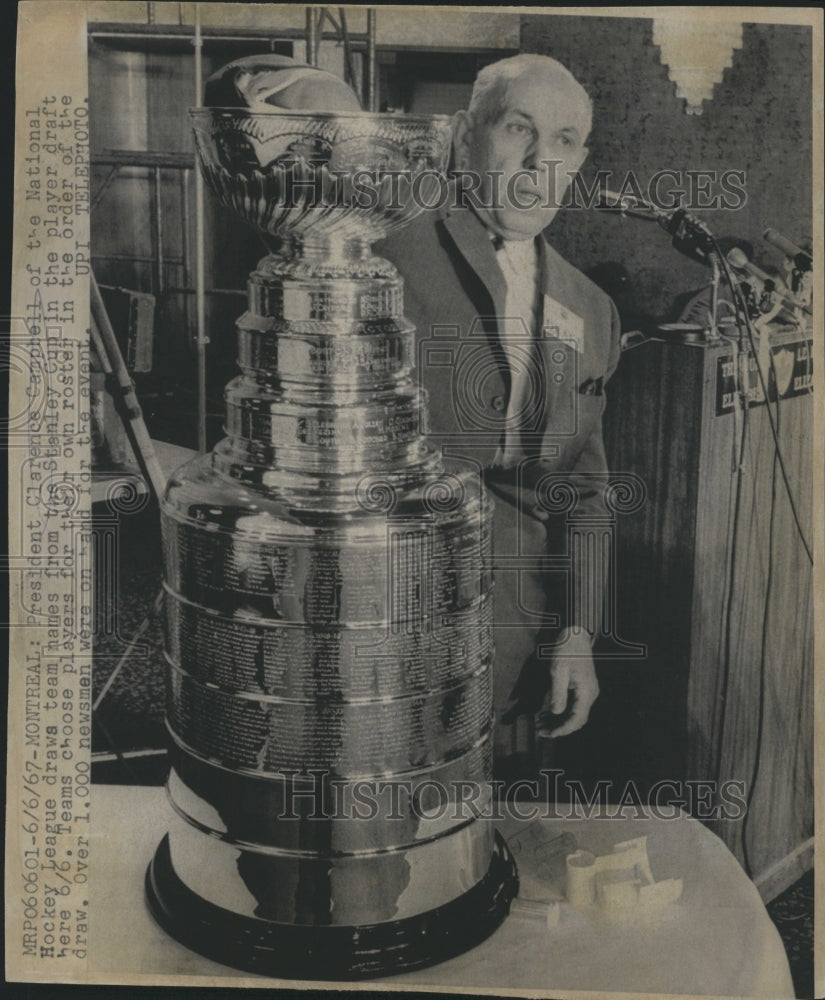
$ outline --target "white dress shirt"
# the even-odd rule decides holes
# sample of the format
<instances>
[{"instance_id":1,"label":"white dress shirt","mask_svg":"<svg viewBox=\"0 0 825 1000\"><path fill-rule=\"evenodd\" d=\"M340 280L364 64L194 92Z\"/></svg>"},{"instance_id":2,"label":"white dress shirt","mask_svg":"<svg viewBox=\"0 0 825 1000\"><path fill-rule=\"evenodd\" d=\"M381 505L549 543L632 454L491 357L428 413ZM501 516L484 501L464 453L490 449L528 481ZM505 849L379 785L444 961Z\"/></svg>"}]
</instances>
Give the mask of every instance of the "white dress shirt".
<instances>
[{"instance_id":1,"label":"white dress shirt","mask_svg":"<svg viewBox=\"0 0 825 1000\"><path fill-rule=\"evenodd\" d=\"M507 467L514 464L520 453L520 432L525 423L534 426L534 407L540 404L541 394L540 372L536 362L535 342L541 318L538 250L535 240L509 241L493 236L498 262L504 276L507 286L504 314L498 321L499 337L509 369L511 384L507 403L504 436L493 464Z\"/></svg>"}]
</instances>

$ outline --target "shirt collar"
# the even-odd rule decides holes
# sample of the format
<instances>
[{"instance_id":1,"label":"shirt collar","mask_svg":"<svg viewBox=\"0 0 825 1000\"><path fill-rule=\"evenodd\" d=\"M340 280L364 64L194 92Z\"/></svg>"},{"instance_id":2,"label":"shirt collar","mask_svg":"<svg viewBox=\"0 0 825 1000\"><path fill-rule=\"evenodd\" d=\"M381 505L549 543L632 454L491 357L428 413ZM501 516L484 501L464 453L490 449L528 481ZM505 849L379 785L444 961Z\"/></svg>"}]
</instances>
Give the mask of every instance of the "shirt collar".
<instances>
[{"instance_id":1,"label":"shirt collar","mask_svg":"<svg viewBox=\"0 0 825 1000\"><path fill-rule=\"evenodd\" d=\"M538 247L535 239L519 240L508 240L488 231L489 237L497 254L504 254L511 265L519 270L535 269L538 259Z\"/></svg>"}]
</instances>

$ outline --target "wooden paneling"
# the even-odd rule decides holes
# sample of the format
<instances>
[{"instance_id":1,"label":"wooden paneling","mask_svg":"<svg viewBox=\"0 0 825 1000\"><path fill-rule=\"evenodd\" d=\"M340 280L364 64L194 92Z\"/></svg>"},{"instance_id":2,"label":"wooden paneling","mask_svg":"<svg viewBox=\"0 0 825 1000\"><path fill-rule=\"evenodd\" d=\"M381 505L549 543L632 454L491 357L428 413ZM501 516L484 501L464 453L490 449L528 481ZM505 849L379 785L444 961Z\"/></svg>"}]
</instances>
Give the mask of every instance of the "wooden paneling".
<instances>
[{"instance_id":1,"label":"wooden paneling","mask_svg":"<svg viewBox=\"0 0 825 1000\"><path fill-rule=\"evenodd\" d=\"M698 469L702 426L694 411L702 395L704 350L687 345L675 352L662 350L662 344L647 343L626 354L608 389L608 408L604 424L609 466L612 472L631 472L644 480L647 496L641 510L618 521L616 530L617 628L624 640L645 643L648 653L642 664L618 663L612 669L634 693L638 713L620 746L635 744L637 758L648 764L631 777L647 785L663 778L681 780L685 773L687 690L690 662L691 617L694 586L694 535L699 486Z\"/></svg>"},{"instance_id":2,"label":"wooden paneling","mask_svg":"<svg viewBox=\"0 0 825 1000\"><path fill-rule=\"evenodd\" d=\"M777 460L766 406L750 407L744 426L746 446L740 475L737 449L743 432L743 413L716 413L717 361L732 352L731 346L648 342L626 353L613 381L605 427L611 470L636 472L649 486L646 507L620 524L617 551L619 629L625 638L648 643L649 717L658 717L660 777L742 783L751 805L747 819L723 819L710 824L754 874L766 871L813 834L813 669L811 568L799 536ZM778 430L782 453L804 535L811 540L812 396L783 399L778 409Z\"/></svg>"}]
</instances>

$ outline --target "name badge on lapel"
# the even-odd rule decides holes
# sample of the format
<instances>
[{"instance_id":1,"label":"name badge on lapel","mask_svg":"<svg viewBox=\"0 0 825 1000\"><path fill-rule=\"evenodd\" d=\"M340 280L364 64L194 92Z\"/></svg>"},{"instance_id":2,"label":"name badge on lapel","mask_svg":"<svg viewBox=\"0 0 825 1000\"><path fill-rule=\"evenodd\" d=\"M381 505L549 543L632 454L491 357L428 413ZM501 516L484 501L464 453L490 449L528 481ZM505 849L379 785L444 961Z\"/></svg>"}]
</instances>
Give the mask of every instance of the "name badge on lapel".
<instances>
[{"instance_id":1,"label":"name badge on lapel","mask_svg":"<svg viewBox=\"0 0 825 1000\"><path fill-rule=\"evenodd\" d=\"M580 355L584 353L584 319L550 296L545 293L543 300L542 333L545 338L554 338L566 341L571 344Z\"/></svg>"}]
</instances>

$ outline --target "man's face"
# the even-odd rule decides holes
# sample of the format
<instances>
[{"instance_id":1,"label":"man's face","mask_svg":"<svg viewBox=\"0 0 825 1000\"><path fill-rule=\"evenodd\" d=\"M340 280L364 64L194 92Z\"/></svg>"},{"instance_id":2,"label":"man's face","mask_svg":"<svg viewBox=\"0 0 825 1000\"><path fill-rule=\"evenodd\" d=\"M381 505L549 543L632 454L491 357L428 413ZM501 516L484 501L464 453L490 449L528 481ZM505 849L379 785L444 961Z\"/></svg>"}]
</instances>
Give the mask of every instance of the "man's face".
<instances>
[{"instance_id":1,"label":"man's face","mask_svg":"<svg viewBox=\"0 0 825 1000\"><path fill-rule=\"evenodd\" d=\"M507 239L532 239L551 222L575 172L579 169L587 154L585 144L590 127L590 108L585 93L575 82L551 68L534 67L509 84L494 119L489 121L468 121L456 141L466 169L482 175L482 187L485 221L490 229ZM524 170L534 172L532 177L520 175ZM502 175L497 181L490 177L496 171Z\"/></svg>"}]
</instances>

